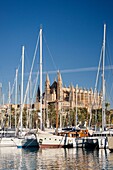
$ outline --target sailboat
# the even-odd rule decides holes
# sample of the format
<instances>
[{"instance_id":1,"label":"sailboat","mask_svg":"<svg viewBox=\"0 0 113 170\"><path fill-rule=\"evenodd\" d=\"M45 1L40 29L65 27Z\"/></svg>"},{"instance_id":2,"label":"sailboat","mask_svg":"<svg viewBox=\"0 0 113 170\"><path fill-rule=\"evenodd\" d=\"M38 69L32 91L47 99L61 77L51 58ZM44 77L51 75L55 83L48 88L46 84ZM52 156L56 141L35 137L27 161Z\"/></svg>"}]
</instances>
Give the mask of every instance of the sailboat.
<instances>
[{"instance_id":1,"label":"sailboat","mask_svg":"<svg viewBox=\"0 0 113 170\"><path fill-rule=\"evenodd\" d=\"M22 118L23 112L23 86L24 70L24 45L22 48L22 71L21 86L21 102L20 113L20 117L18 125L19 125L20 122L20 127L17 128L17 137L13 140L15 144L18 148L24 148L33 147L37 147L39 146L37 140L35 133L31 132L32 131L27 131L27 132L23 130L23 121L22 123L23 117Z\"/></svg>"},{"instance_id":2,"label":"sailboat","mask_svg":"<svg viewBox=\"0 0 113 170\"><path fill-rule=\"evenodd\" d=\"M2 102L3 106L1 106L1 121L0 136L0 147L16 147L15 142L14 144L13 139L15 139L15 129L13 128L11 128L11 121L10 117L11 119L11 115L10 100L10 82L9 85L9 89L8 98L9 100L8 107L5 105L4 104L4 100L3 103ZM8 124L6 127L7 122Z\"/></svg>"},{"instance_id":3,"label":"sailboat","mask_svg":"<svg viewBox=\"0 0 113 170\"><path fill-rule=\"evenodd\" d=\"M66 134L63 136L57 136L59 135L55 134L55 130L54 130L47 128L46 128L43 130L42 112L42 28L40 28L40 34L39 32L40 38L40 116L39 114L40 118L40 130L39 128L37 133L38 134L36 134L39 145L39 148L54 148L69 147L73 147L74 142L74 138L70 137L69 138ZM55 119L57 120L56 125L56 129L58 129L58 117ZM58 104L58 101L55 102ZM58 115L57 113L56 115ZM56 110L57 112L57 109Z\"/></svg>"},{"instance_id":4,"label":"sailboat","mask_svg":"<svg viewBox=\"0 0 113 170\"><path fill-rule=\"evenodd\" d=\"M13 140L15 139L15 130L13 129L5 129L4 126L1 130L0 128L0 147L16 147L16 146Z\"/></svg>"},{"instance_id":5,"label":"sailboat","mask_svg":"<svg viewBox=\"0 0 113 170\"><path fill-rule=\"evenodd\" d=\"M113 136L113 131L111 129L107 130L106 127L106 122L105 107L105 78L104 74L105 75L104 71L105 59L105 48L106 32L106 24L104 24L104 29L103 44L101 53L102 55L101 60L102 58L102 129L101 131L97 131L93 132L92 136L90 137L85 138L84 143L85 141L85 147L88 148L95 148L104 149L108 148L108 138L109 136ZM95 101L95 97L94 95L94 99ZM100 63L99 64L100 66ZM95 91L96 93L96 90Z\"/></svg>"}]
</instances>

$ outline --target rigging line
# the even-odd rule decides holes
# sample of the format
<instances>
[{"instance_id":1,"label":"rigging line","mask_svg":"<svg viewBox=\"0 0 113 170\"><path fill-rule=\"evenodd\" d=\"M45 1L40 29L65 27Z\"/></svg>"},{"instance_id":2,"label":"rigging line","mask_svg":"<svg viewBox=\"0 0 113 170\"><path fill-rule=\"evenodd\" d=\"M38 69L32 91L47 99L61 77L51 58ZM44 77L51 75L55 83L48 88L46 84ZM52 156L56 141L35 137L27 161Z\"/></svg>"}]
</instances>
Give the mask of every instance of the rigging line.
<instances>
[{"instance_id":1,"label":"rigging line","mask_svg":"<svg viewBox=\"0 0 113 170\"><path fill-rule=\"evenodd\" d=\"M25 55L26 59L25 57L26 61L25 70L29 70L29 68L31 63L29 63L29 59L28 55L27 50L25 51Z\"/></svg>"},{"instance_id":2,"label":"rigging line","mask_svg":"<svg viewBox=\"0 0 113 170\"><path fill-rule=\"evenodd\" d=\"M111 91L109 93L108 89L110 88L107 88L107 83L106 86L106 98L110 99L109 100L109 101L113 101L113 98L111 94L112 94ZM113 88L113 83L112 86L111 88ZM108 101L107 99L106 102Z\"/></svg>"},{"instance_id":3,"label":"rigging line","mask_svg":"<svg viewBox=\"0 0 113 170\"><path fill-rule=\"evenodd\" d=\"M34 88L33 95L32 99L31 104L33 104L34 97L36 93L37 83L38 82L39 70L38 70L35 82L35 87Z\"/></svg>"},{"instance_id":4,"label":"rigging line","mask_svg":"<svg viewBox=\"0 0 113 170\"><path fill-rule=\"evenodd\" d=\"M95 85L94 92L96 92L97 88L97 87L99 76L100 69L102 57L103 46L101 49L99 64L97 73ZM95 101L94 100L94 102L95 102Z\"/></svg>"},{"instance_id":5,"label":"rigging line","mask_svg":"<svg viewBox=\"0 0 113 170\"><path fill-rule=\"evenodd\" d=\"M110 64L111 66L112 64L112 59L110 53L109 47L109 43L107 43L107 48L106 52L108 57L108 61ZM111 69L111 75L113 75L113 69Z\"/></svg>"},{"instance_id":6,"label":"rigging line","mask_svg":"<svg viewBox=\"0 0 113 170\"><path fill-rule=\"evenodd\" d=\"M24 98L24 102L23 103L25 104L26 99L29 87L29 83L31 79L33 68L35 60L38 47L39 41L39 33L38 36L37 40L34 54L32 63L30 72L29 76L26 90Z\"/></svg>"},{"instance_id":7,"label":"rigging line","mask_svg":"<svg viewBox=\"0 0 113 170\"><path fill-rule=\"evenodd\" d=\"M107 49L106 50L107 52L110 65L112 65L112 59L110 54L109 53L110 49L109 51L109 43L107 41L106 46L107 44ZM112 73L113 75L113 72Z\"/></svg>"},{"instance_id":8,"label":"rigging line","mask_svg":"<svg viewBox=\"0 0 113 170\"><path fill-rule=\"evenodd\" d=\"M52 60L54 66L57 71L57 67L53 59L53 57L50 50L46 40L44 35L43 33L43 37L47 48L50 56Z\"/></svg>"},{"instance_id":9,"label":"rigging line","mask_svg":"<svg viewBox=\"0 0 113 170\"><path fill-rule=\"evenodd\" d=\"M106 54L108 62L109 65L113 65L110 63L112 63L110 57L109 59L109 54L107 48L106 50ZM113 70L111 68L111 72L113 75Z\"/></svg>"},{"instance_id":10,"label":"rigging line","mask_svg":"<svg viewBox=\"0 0 113 170\"><path fill-rule=\"evenodd\" d=\"M113 88L113 84L112 82L110 93L110 97L113 102L113 98L111 94L112 94Z\"/></svg>"},{"instance_id":11,"label":"rigging line","mask_svg":"<svg viewBox=\"0 0 113 170\"><path fill-rule=\"evenodd\" d=\"M100 69L101 65L102 57L103 49L103 45L101 49L101 50L99 63L97 72L95 85L94 90L94 99L92 103L92 110L94 106L96 104L97 106L96 99L97 91L97 87L99 76ZM90 112L90 116L89 127L91 125L92 115L92 111Z\"/></svg>"},{"instance_id":12,"label":"rigging line","mask_svg":"<svg viewBox=\"0 0 113 170\"><path fill-rule=\"evenodd\" d=\"M113 74L112 68L108 73L106 77L106 84L110 84L109 83L111 84L111 77L112 79L111 75L113 75L112 72ZM110 90L112 90L111 87L111 86L107 89L109 89L110 95L112 91ZM108 57L107 56L107 58L108 58Z\"/></svg>"},{"instance_id":13,"label":"rigging line","mask_svg":"<svg viewBox=\"0 0 113 170\"><path fill-rule=\"evenodd\" d=\"M111 66L112 64L111 56L109 52L110 50L109 49L109 45L108 47L109 43L107 46L106 54L107 53L109 63L110 63ZM112 93L113 87L113 83L110 89L110 95ZM111 68L111 75L113 75L113 68ZM110 74L109 72L109 77L108 77L111 83Z\"/></svg>"},{"instance_id":14,"label":"rigging line","mask_svg":"<svg viewBox=\"0 0 113 170\"><path fill-rule=\"evenodd\" d=\"M109 55L107 50L107 53L110 65L111 65L111 73L113 76L113 70L111 62L112 63L111 61L111 56L109 59Z\"/></svg>"},{"instance_id":15,"label":"rigging line","mask_svg":"<svg viewBox=\"0 0 113 170\"><path fill-rule=\"evenodd\" d=\"M12 96L14 89L16 81L16 74L14 80L11 90L10 98ZM19 64L17 68L17 73L18 73L20 66L20 65L22 58L20 58L20 60Z\"/></svg>"},{"instance_id":16,"label":"rigging line","mask_svg":"<svg viewBox=\"0 0 113 170\"><path fill-rule=\"evenodd\" d=\"M112 101L113 101L112 93L113 89L113 83L111 83L110 74L109 72L109 77L107 79L106 83L107 89L106 87L107 91L109 88L109 92L108 90L109 93L109 96ZM108 87L109 83L111 85ZM112 69L111 72L112 74ZM109 82L108 81L109 78Z\"/></svg>"}]
</instances>

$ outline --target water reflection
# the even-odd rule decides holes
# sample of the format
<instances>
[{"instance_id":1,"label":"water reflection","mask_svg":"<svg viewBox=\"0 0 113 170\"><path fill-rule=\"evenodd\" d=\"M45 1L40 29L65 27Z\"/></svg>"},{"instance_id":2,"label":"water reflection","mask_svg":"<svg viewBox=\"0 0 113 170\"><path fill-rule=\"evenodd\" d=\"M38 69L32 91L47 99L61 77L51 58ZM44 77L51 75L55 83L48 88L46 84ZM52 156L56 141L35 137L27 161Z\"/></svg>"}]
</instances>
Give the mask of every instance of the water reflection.
<instances>
[{"instance_id":1,"label":"water reflection","mask_svg":"<svg viewBox=\"0 0 113 170\"><path fill-rule=\"evenodd\" d=\"M20 159L20 154L18 152L17 148L9 147L11 148L5 147L7 148L4 147L2 148L0 148L0 169L6 170L7 168L7 170L10 169L17 169L18 165L17 167L18 163L18 159Z\"/></svg>"},{"instance_id":2,"label":"water reflection","mask_svg":"<svg viewBox=\"0 0 113 170\"><path fill-rule=\"evenodd\" d=\"M0 148L0 170L16 170L16 169L20 170L24 169L26 170L26 169L30 170L32 169L36 169L36 161L34 161L34 159L36 160L37 155L37 151L39 151L35 148L36 149L29 149L31 150L25 149L26 150L20 149L15 148L17 147L2 147L4 148Z\"/></svg>"},{"instance_id":3,"label":"water reflection","mask_svg":"<svg viewBox=\"0 0 113 170\"><path fill-rule=\"evenodd\" d=\"M9 148L0 148L0 170L17 170L15 169L22 170L48 170L52 169L63 170L93 170L97 169L98 170L104 169L106 170L113 169L113 153L110 153L109 150L99 149L101 150L92 150L94 151L89 150L72 148L74 149L61 149L63 148L57 149L39 149L39 150L35 148L29 149L19 149L11 147Z\"/></svg>"},{"instance_id":4,"label":"water reflection","mask_svg":"<svg viewBox=\"0 0 113 170\"><path fill-rule=\"evenodd\" d=\"M70 169L74 170L78 169L83 170L91 170L96 168L97 169L108 169L109 164L106 156L110 155L109 154L109 151L101 150L101 154L100 155L100 151L97 150L91 151L83 149L60 149L55 150L53 149L51 150L42 150L42 151L38 153L38 157L42 157L42 159L38 160L37 165L37 166L39 170L41 166L42 169L59 169L66 170Z\"/></svg>"}]
</instances>

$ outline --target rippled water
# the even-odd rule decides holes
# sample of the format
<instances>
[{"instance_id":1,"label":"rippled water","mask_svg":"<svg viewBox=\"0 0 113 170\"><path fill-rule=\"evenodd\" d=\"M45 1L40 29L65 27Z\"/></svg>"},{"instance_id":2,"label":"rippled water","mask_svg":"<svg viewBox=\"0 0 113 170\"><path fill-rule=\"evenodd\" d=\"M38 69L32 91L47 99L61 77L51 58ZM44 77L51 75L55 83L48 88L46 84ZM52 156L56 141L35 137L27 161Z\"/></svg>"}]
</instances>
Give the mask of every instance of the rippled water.
<instances>
[{"instance_id":1,"label":"rippled water","mask_svg":"<svg viewBox=\"0 0 113 170\"><path fill-rule=\"evenodd\" d=\"M96 151L98 150L90 151L81 148L77 149L76 148L70 149L40 149L38 150L34 149L28 150L13 148L9 147L11 148L0 148L0 170L48 170L108 170L113 169L113 153L110 153L109 150L102 150Z\"/></svg>"}]
</instances>

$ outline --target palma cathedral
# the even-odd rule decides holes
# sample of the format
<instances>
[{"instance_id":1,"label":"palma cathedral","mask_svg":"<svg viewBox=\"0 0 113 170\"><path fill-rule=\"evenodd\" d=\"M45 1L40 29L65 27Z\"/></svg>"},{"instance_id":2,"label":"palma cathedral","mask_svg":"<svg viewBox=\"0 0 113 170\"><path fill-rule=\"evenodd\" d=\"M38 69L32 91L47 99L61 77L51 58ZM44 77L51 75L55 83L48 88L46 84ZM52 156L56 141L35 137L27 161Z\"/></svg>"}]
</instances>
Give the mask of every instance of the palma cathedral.
<instances>
[{"instance_id":1,"label":"palma cathedral","mask_svg":"<svg viewBox=\"0 0 113 170\"><path fill-rule=\"evenodd\" d=\"M72 84L68 87L63 86L62 78L60 73L58 70L57 75L57 80L55 80L51 85L50 82L48 73L46 76L45 85L45 90L43 94L43 109L47 109L47 105L50 103L52 103L56 104L57 101L58 105L58 110L65 113L67 111L72 110L77 107L78 108L86 108L89 113L93 106L93 109L101 108L101 93L96 92L95 94L92 89L88 89L90 90L84 88L78 87L78 85L77 84L75 88ZM38 108L39 106L39 90L37 93L37 101L36 101Z\"/></svg>"}]
</instances>

